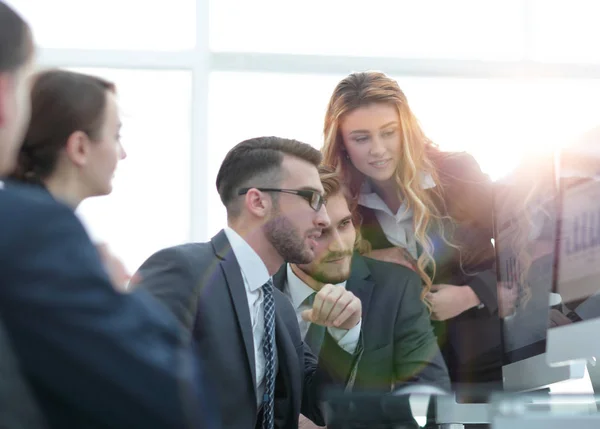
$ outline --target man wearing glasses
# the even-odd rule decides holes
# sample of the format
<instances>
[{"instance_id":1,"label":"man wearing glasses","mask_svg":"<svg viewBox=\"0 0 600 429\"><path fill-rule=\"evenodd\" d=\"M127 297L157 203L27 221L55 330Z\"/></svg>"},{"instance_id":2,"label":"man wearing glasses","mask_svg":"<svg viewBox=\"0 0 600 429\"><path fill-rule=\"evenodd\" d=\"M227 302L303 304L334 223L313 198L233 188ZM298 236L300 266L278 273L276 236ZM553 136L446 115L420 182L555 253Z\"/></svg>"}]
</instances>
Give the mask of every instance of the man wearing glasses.
<instances>
[{"instance_id":1,"label":"man wearing glasses","mask_svg":"<svg viewBox=\"0 0 600 429\"><path fill-rule=\"evenodd\" d=\"M349 380L360 354L361 303L352 293L339 286L327 285L315 297L313 305L302 316L312 323L327 327L318 361L301 339L295 312L285 295L273 287L272 276L286 262L305 264L313 261L320 234L331 224L324 205L323 191L317 168L321 160L321 153L305 143L274 137L263 137L243 141L230 151L221 165L216 183L221 199L227 210L228 226L207 243L192 243L163 250L150 257L139 270L140 287L147 289L173 311L198 345L212 374L224 427L244 429L297 428L300 412L318 424L325 424L320 407L322 385L344 386Z\"/></svg>"}]
</instances>

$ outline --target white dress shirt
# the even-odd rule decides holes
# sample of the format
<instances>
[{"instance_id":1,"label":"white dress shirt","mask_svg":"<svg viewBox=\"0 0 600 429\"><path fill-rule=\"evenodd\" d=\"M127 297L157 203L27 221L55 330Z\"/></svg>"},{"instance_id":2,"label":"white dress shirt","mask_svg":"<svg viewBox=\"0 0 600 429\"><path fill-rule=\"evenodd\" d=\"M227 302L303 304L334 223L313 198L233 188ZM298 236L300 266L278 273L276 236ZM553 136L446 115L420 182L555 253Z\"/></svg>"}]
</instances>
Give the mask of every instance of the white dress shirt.
<instances>
[{"instance_id":1,"label":"white dress shirt","mask_svg":"<svg viewBox=\"0 0 600 429\"><path fill-rule=\"evenodd\" d=\"M264 385L264 380L266 365L265 356L263 351L264 329L264 297L262 286L271 278L263 261L245 240L236 232L230 228L225 228L224 231L231 246L240 267L246 291L252 326L256 374L257 400L259 407L262 403L265 386ZM275 347L275 361L277 367L277 350Z\"/></svg>"},{"instance_id":2,"label":"white dress shirt","mask_svg":"<svg viewBox=\"0 0 600 429\"><path fill-rule=\"evenodd\" d=\"M287 266L287 281L284 288L284 293L291 301L296 313L302 338L304 339L311 323L304 320L301 315L303 311L313 308L306 303L306 299L312 295L315 291L295 275L289 263ZM349 330L332 327L327 328L330 334L342 349L351 354L355 352L360 336L362 322L362 318L357 325ZM346 281L337 285L345 288Z\"/></svg>"},{"instance_id":3,"label":"white dress shirt","mask_svg":"<svg viewBox=\"0 0 600 429\"><path fill-rule=\"evenodd\" d=\"M408 209L404 201L394 215L389 208L381 198L372 190L369 182L366 180L361 189L358 203L363 206L373 210L380 225L388 241L395 246L403 248L407 250L415 260L418 260L418 250L413 223L413 213L412 209ZM421 174L421 185L422 189L429 189L437 186L430 174ZM484 303L480 302L476 308L481 309L485 307Z\"/></svg>"},{"instance_id":4,"label":"white dress shirt","mask_svg":"<svg viewBox=\"0 0 600 429\"><path fill-rule=\"evenodd\" d=\"M417 243L415 237L413 222L413 210L408 208L403 201L396 214L393 213L377 193L372 190L369 182L365 181L361 190L358 203L363 206L373 210L380 225L388 241L395 246L403 248L409 252L413 258L418 259L418 252ZM437 186L430 174L422 174L421 179L421 183L422 189L429 189Z\"/></svg>"}]
</instances>

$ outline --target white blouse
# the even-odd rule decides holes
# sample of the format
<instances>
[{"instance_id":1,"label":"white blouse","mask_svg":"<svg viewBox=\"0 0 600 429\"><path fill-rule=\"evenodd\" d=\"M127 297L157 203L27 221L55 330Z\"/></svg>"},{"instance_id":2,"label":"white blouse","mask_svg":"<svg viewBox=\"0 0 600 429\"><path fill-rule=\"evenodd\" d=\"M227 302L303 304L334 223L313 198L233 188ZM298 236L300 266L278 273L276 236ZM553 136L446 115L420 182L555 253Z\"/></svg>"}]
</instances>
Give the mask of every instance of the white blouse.
<instances>
[{"instance_id":1,"label":"white blouse","mask_svg":"<svg viewBox=\"0 0 600 429\"><path fill-rule=\"evenodd\" d=\"M410 253L413 258L418 259L418 255L417 244L414 233L413 218L413 212L403 201L395 215L380 197L373 191L369 181L365 181L361 189L358 202L360 205L373 210L380 225L388 241L394 245L405 249ZM421 174L421 183L422 189L429 189L437 186L430 174Z\"/></svg>"}]
</instances>

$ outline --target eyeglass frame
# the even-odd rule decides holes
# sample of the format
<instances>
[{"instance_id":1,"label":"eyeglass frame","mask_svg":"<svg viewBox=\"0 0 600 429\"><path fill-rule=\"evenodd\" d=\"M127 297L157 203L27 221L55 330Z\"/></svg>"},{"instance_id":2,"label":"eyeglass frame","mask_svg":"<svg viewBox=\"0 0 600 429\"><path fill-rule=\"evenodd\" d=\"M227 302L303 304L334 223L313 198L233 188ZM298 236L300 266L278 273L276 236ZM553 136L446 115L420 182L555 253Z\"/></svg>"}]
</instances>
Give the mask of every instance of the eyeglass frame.
<instances>
[{"instance_id":1,"label":"eyeglass frame","mask_svg":"<svg viewBox=\"0 0 600 429\"><path fill-rule=\"evenodd\" d=\"M326 204L326 200L324 196L315 190L307 190L309 189L301 190L274 188L246 187L248 188L241 188L238 192L239 196L246 194L249 190L254 189L263 192L277 192L290 194L297 195L301 197L307 201L312 209L317 212ZM312 199L313 201L314 195L318 195L317 207L313 207Z\"/></svg>"}]
</instances>

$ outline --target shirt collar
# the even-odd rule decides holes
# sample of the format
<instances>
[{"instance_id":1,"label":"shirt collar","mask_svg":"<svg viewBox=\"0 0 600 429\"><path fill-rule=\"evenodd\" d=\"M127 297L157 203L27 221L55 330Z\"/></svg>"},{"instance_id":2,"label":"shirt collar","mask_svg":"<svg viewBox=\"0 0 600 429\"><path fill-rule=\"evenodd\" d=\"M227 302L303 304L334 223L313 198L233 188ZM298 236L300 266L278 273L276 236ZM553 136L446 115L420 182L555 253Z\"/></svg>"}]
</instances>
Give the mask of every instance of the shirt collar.
<instances>
[{"instance_id":1,"label":"shirt collar","mask_svg":"<svg viewBox=\"0 0 600 429\"><path fill-rule=\"evenodd\" d=\"M363 181L360 192L358 203L363 206L368 208L385 211L394 216L395 214L391 213L387 206L379 196L372 188L372 183L368 179ZM420 177L421 189L430 189L437 186L432 176L429 173L421 172Z\"/></svg>"},{"instance_id":2,"label":"shirt collar","mask_svg":"<svg viewBox=\"0 0 600 429\"><path fill-rule=\"evenodd\" d=\"M287 276L286 289L287 295L291 298L292 304L296 310L300 308L300 307L310 295L316 292L295 274L292 269L290 264L286 264ZM346 281L338 284L338 286L346 287Z\"/></svg>"},{"instance_id":3,"label":"shirt collar","mask_svg":"<svg viewBox=\"0 0 600 429\"><path fill-rule=\"evenodd\" d=\"M240 267L242 275L247 286L250 291L254 291L260 288L269 280L270 276L265 264L259 256L245 240L235 231L227 226L224 231L230 244Z\"/></svg>"}]
</instances>

